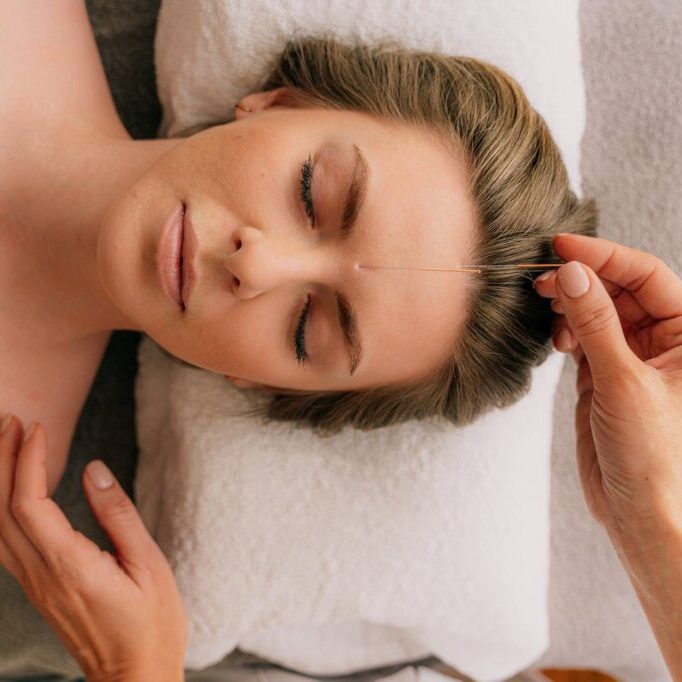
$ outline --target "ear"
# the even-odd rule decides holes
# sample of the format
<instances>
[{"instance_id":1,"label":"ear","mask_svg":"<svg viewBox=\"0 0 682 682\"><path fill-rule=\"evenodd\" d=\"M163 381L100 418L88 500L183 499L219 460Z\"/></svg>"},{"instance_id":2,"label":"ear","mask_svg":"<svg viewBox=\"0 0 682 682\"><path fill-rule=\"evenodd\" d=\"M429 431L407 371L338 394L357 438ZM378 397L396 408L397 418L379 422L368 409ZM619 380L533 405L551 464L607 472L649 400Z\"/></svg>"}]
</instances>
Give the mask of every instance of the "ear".
<instances>
[{"instance_id":1,"label":"ear","mask_svg":"<svg viewBox=\"0 0 682 682\"><path fill-rule=\"evenodd\" d=\"M228 375L224 375L227 380L233 383L236 387L241 388L262 388L263 384L240 378L232 377Z\"/></svg>"},{"instance_id":2,"label":"ear","mask_svg":"<svg viewBox=\"0 0 682 682\"><path fill-rule=\"evenodd\" d=\"M235 120L240 120L257 112L260 112L274 106L295 106L295 96L290 88L286 87L281 87L272 90L260 92L252 93L241 98L239 102L247 111L240 107L235 107Z\"/></svg>"}]
</instances>

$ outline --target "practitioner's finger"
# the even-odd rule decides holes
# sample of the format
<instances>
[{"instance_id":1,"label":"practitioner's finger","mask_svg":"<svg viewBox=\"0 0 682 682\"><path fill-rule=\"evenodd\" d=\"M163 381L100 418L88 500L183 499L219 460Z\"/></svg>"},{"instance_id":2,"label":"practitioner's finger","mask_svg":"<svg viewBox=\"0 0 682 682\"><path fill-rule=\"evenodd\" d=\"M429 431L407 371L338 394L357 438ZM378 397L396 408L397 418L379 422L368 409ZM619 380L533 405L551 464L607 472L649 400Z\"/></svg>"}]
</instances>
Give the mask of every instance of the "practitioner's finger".
<instances>
[{"instance_id":1,"label":"practitioner's finger","mask_svg":"<svg viewBox=\"0 0 682 682\"><path fill-rule=\"evenodd\" d=\"M43 562L38 551L28 538L12 513L11 505L14 483L17 454L21 445L23 430L21 423L16 417L12 416L9 423L4 432L0 436L0 560L7 570L18 580L22 580L25 574L27 565L32 565Z\"/></svg>"},{"instance_id":2,"label":"practitioner's finger","mask_svg":"<svg viewBox=\"0 0 682 682\"><path fill-rule=\"evenodd\" d=\"M556 287L556 277L557 269L549 270L534 279L533 283L536 290L542 297L555 299L559 296ZM604 286L611 297L615 298L623 291L622 287L601 277ZM541 278L545 273L548 277ZM637 304L640 309L642 308Z\"/></svg>"},{"instance_id":3,"label":"practitioner's finger","mask_svg":"<svg viewBox=\"0 0 682 682\"><path fill-rule=\"evenodd\" d=\"M654 319L642 306L631 292L619 285L600 277L601 281L615 305L620 319L625 323L641 325L649 319L653 321ZM559 300L556 285L556 269L548 273L548 277L544 279L536 278L534 282L535 291L543 297L552 299L551 306L554 312L565 314Z\"/></svg>"},{"instance_id":4,"label":"practitioner's finger","mask_svg":"<svg viewBox=\"0 0 682 682\"><path fill-rule=\"evenodd\" d=\"M58 556L68 556L74 549L74 539L75 531L60 508L48 497L46 459L47 451L47 434L42 424L36 423L35 427L20 448L17 458L13 489L10 505L12 514L27 537L48 563Z\"/></svg>"},{"instance_id":5,"label":"practitioner's finger","mask_svg":"<svg viewBox=\"0 0 682 682\"><path fill-rule=\"evenodd\" d=\"M577 339L571 330L564 315L556 315L552 322L552 339L554 347L561 352L568 353L573 351L578 345Z\"/></svg>"},{"instance_id":6,"label":"practitioner's finger","mask_svg":"<svg viewBox=\"0 0 682 682\"><path fill-rule=\"evenodd\" d=\"M577 348L572 354L577 366L576 385L578 395L580 396L589 391L592 391L594 387L589 363L587 361L580 345Z\"/></svg>"},{"instance_id":7,"label":"practitioner's finger","mask_svg":"<svg viewBox=\"0 0 682 682\"><path fill-rule=\"evenodd\" d=\"M557 285L566 320L586 355L596 387L606 393L625 376L633 375L640 371L641 360L629 345L615 306L604 287L602 281L591 268L576 261L570 261L557 271Z\"/></svg>"},{"instance_id":8,"label":"practitioner's finger","mask_svg":"<svg viewBox=\"0 0 682 682\"><path fill-rule=\"evenodd\" d=\"M641 315L647 314L657 319L665 319L682 315L682 279L665 262L649 253L625 246L615 242L595 237L562 233L555 237L553 243L556 253L566 261L576 260L588 265L600 278L619 286L628 291L645 312ZM641 320L630 320L639 323Z\"/></svg>"},{"instance_id":9,"label":"practitioner's finger","mask_svg":"<svg viewBox=\"0 0 682 682\"><path fill-rule=\"evenodd\" d=\"M564 310L562 302L557 298L551 301L551 308L555 313L559 315L563 315L564 314Z\"/></svg>"}]
</instances>

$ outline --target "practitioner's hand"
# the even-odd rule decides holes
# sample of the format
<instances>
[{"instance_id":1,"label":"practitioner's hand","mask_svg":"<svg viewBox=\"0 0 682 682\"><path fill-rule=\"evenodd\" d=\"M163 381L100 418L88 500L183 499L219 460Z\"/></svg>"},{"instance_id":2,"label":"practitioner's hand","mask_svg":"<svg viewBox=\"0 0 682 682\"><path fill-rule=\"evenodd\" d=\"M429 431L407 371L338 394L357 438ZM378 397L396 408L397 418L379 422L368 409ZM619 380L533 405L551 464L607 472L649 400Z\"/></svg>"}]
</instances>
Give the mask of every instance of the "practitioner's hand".
<instances>
[{"instance_id":1,"label":"practitioner's hand","mask_svg":"<svg viewBox=\"0 0 682 682\"><path fill-rule=\"evenodd\" d=\"M72 527L60 509L47 495L46 465L47 433L39 423L26 444L22 444L23 427L14 416L5 432L0 435L0 563L19 581L30 600L53 628L90 681L182 680L187 636L186 617L172 572L163 554L147 532L132 502L115 480L105 489L98 489L89 476L90 464L83 476L83 485L92 510L114 545L116 556L104 551Z\"/></svg>"},{"instance_id":2,"label":"practitioner's hand","mask_svg":"<svg viewBox=\"0 0 682 682\"><path fill-rule=\"evenodd\" d=\"M682 525L682 281L664 262L650 254L603 239L574 235L555 237L554 248L561 259L583 263L590 290L573 298L569 294L580 294L578 263L571 262L554 271L548 279L536 283L536 291L543 296L553 298L552 309L562 316L555 319L554 340L565 329L571 334L568 345L558 344L559 350L570 351L578 364L577 383L578 399L575 418L579 475L590 512L608 531L616 531L616 538L627 527L648 528L653 533L664 526L660 519L673 517Z\"/></svg>"}]
</instances>

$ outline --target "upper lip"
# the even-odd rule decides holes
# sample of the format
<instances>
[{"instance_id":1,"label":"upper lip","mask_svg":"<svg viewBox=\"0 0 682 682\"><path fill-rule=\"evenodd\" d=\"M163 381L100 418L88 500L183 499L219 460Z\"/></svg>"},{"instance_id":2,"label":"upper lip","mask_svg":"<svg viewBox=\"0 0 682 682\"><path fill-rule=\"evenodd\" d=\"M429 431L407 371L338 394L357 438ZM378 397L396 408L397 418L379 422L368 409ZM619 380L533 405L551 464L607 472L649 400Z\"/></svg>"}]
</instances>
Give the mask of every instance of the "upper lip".
<instances>
[{"instance_id":1,"label":"upper lip","mask_svg":"<svg viewBox=\"0 0 682 682\"><path fill-rule=\"evenodd\" d=\"M196 273L194 265L195 256L197 249L197 239L189 213L189 207L185 205L183 213L183 236L181 253L182 263L182 276L181 297L185 310L188 304L196 277Z\"/></svg>"}]
</instances>

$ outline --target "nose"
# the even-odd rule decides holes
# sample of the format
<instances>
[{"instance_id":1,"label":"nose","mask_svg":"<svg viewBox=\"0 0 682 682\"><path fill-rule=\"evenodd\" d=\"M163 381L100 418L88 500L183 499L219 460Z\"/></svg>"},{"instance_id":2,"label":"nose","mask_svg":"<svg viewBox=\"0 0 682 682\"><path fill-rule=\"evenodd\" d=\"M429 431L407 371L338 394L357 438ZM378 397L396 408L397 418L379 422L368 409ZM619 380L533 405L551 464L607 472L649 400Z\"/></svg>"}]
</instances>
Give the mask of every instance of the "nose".
<instances>
[{"instance_id":1,"label":"nose","mask_svg":"<svg viewBox=\"0 0 682 682\"><path fill-rule=\"evenodd\" d=\"M234 232L232 238L233 252L221 261L232 277L231 286L233 292L236 296L246 299L253 298L267 291L280 287L312 282L327 283L340 276L349 277L352 270L357 269L356 259L350 253L342 253L340 249L333 251L322 242L293 237L289 234L276 235L251 227L242 227Z\"/></svg>"}]
</instances>

